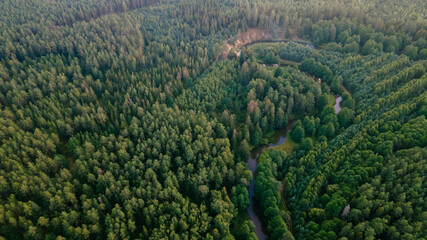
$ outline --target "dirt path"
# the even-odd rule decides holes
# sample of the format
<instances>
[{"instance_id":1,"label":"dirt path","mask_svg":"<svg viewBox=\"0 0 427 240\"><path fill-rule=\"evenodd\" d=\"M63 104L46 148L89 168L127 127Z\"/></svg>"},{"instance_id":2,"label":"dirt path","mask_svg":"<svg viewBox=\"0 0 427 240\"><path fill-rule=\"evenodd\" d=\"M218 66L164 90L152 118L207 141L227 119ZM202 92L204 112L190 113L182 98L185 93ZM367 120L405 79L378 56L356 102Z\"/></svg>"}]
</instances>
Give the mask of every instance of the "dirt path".
<instances>
[{"instance_id":1,"label":"dirt path","mask_svg":"<svg viewBox=\"0 0 427 240\"><path fill-rule=\"evenodd\" d=\"M233 39L235 40L231 43L230 44L230 40L221 47L221 50L217 57L217 61L220 58L227 58L230 51L231 51L234 47L236 55L239 51L235 49L239 49L243 46L254 41L257 41L272 38L272 36L267 29L253 28L249 28L246 32L242 33L239 31L238 35Z\"/></svg>"},{"instance_id":2,"label":"dirt path","mask_svg":"<svg viewBox=\"0 0 427 240\"><path fill-rule=\"evenodd\" d=\"M350 95L351 96L350 92L342 85L341 86L341 90L346 93Z\"/></svg>"}]
</instances>

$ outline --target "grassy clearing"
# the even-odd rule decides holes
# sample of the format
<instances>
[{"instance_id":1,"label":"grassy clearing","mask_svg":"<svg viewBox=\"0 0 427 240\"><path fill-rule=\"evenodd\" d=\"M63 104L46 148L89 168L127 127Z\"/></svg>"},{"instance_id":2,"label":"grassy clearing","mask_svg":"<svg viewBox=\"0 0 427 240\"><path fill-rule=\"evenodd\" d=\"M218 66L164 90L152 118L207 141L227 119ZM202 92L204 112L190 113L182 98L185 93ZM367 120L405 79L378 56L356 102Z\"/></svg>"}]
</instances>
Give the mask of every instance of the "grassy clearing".
<instances>
[{"instance_id":1,"label":"grassy clearing","mask_svg":"<svg viewBox=\"0 0 427 240\"><path fill-rule=\"evenodd\" d=\"M295 145L296 144L292 139L289 132L288 132L286 136L286 139L284 143L278 146L274 147L274 149L284 150L287 154L290 154L292 152Z\"/></svg>"}]
</instances>

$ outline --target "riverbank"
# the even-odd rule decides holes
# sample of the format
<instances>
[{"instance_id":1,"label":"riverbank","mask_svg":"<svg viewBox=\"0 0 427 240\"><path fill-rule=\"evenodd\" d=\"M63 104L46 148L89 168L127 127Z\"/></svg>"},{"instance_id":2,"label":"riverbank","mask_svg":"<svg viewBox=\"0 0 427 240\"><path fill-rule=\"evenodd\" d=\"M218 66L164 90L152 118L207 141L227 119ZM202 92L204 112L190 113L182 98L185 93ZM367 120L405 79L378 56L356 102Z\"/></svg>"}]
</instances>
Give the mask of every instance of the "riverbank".
<instances>
[{"instance_id":1,"label":"riverbank","mask_svg":"<svg viewBox=\"0 0 427 240\"><path fill-rule=\"evenodd\" d=\"M254 190L256 171L257 165L257 161L260 155L265 151L269 149L278 147L283 145L287 140L287 135L291 129L294 123L294 120L284 128L275 131L274 136L269 137L270 143L266 145L262 145L257 147L253 149L249 157L247 162L249 169L252 173L254 177L253 178L250 185L248 190L250 203L248 209L248 214L255 227L254 231L259 240L267 239L267 235L263 230L262 222L261 220L262 216L258 216L258 212L255 208L256 204L254 202Z\"/></svg>"},{"instance_id":2,"label":"riverbank","mask_svg":"<svg viewBox=\"0 0 427 240\"><path fill-rule=\"evenodd\" d=\"M259 240L267 239L267 234L263 231L262 220L261 222L262 216L258 216L257 212L255 208L254 197L254 190L256 171L257 165L257 161L263 152L269 149L273 149L284 150L287 154L291 154L296 144L289 135L295 121L293 121L284 128L276 131L272 137L267 139L272 140L268 145L260 146L254 149L251 153L247 162L249 169L254 176L252 180L248 190L250 202L248 209L249 218L253 223L255 227L254 231ZM288 213L288 208L286 202L284 194L283 196L285 185L285 179L282 179L281 184L280 200L284 211ZM334 106L336 115L341 111L342 96L336 96L336 102ZM287 224L290 232L293 232L292 222L292 218L289 217L287 220Z\"/></svg>"},{"instance_id":3,"label":"riverbank","mask_svg":"<svg viewBox=\"0 0 427 240\"><path fill-rule=\"evenodd\" d=\"M283 150L288 155L292 154L294 148L299 149L301 144L299 144L293 141L289 134L294 124L294 120L284 128L277 130L272 133L264 135L260 143L266 143L266 144L253 148L250 155L247 160L248 168L253 173L253 178L248 189L249 205L247 209L247 215L241 212L236 218L236 224L233 226L236 230L240 224L245 224L244 222L248 220L252 221L254 228L254 232L258 239L268 239L266 228L271 218L264 218L265 210L258 202L264 202L263 195L257 196L257 200L255 202L255 182L269 182L273 181L271 177L261 180L258 178L265 178L264 174L257 176L257 166L263 162L259 160L262 153L269 149ZM277 198L277 205L275 209L283 214L282 217L288 228L288 234L292 235L293 229L292 217L288 210L286 195L285 197L284 195L286 183L284 179L277 179L277 188L273 187L269 191L275 188L274 192L281 191L275 198ZM261 40L249 43L240 47L240 49L252 47L263 48L271 45L272 47L281 46L289 41L282 40L273 40ZM334 106L336 115L341 109L342 96L335 96L335 104ZM268 71L275 71L275 68L280 67L279 64L271 64L271 67L262 61L257 63L263 65L264 65ZM320 84L321 80L309 75L314 81ZM315 137L310 137L313 143L318 141ZM291 62L292 65L297 65L297 62ZM305 116L298 116L298 119L302 119ZM300 72L303 78L305 73ZM308 44L300 42L296 44ZM312 45L307 47L315 48ZM262 167L259 171L263 172ZM264 58L258 57L262 60Z\"/></svg>"}]
</instances>

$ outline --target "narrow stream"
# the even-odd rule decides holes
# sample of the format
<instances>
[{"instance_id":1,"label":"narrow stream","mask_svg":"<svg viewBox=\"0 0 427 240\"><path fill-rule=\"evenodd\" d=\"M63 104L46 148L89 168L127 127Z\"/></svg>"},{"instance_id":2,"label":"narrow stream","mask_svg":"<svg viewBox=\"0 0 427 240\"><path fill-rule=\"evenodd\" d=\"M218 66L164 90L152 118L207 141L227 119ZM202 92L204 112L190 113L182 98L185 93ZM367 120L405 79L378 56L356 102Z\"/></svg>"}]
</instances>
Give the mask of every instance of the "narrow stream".
<instances>
[{"instance_id":1,"label":"narrow stream","mask_svg":"<svg viewBox=\"0 0 427 240\"><path fill-rule=\"evenodd\" d=\"M254 192L255 176L257 164L257 158L266 150L273 147L279 146L285 142L286 138L287 131L289 131L293 124L291 122L287 127L276 131L275 135L274 142L267 145L258 147L253 150L250 155L247 162L249 169L252 173L254 177L253 178L249 187L249 193L250 203L248 207L248 212L249 216L255 227L254 231L256 235L259 240L266 240L268 235L263 231L261 218L259 217L255 211L254 200ZM336 104L334 105L335 113L337 114L342 110L340 105L342 101L342 97L338 96L336 99Z\"/></svg>"},{"instance_id":2,"label":"narrow stream","mask_svg":"<svg viewBox=\"0 0 427 240\"><path fill-rule=\"evenodd\" d=\"M263 231L261 218L257 214L255 211L254 202L254 193L255 175L257 164L257 159L261 153L270 148L278 146L284 143L286 139L286 134L289 129L293 124L289 124L287 127L276 131L274 143L271 143L265 146L261 146L254 149L249 157L247 162L249 169L253 174L254 178L253 178L249 187L249 193L250 203L248 207L248 213L251 220L255 226L255 230L254 231L256 235L259 240L263 240L267 239L267 235Z\"/></svg>"},{"instance_id":3,"label":"narrow stream","mask_svg":"<svg viewBox=\"0 0 427 240\"><path fill-rule=\"evenodd\" d=\"M250 170L254 176L252 180L248 190L249 194L250 203L248 207L248 212L249 216L255 227L254 231L256 235L259 240L266 240L268 235L263 231L261 218L259 217L255 211L254 200L254 192L255 176L257 164L257 159L261 153L270 148L278 146L284 143L286 139L286 135L287 131L291 128L293 124L291 122L287 127L280 130L276 131L275 135L275 139L274 143L271 143L266 146L261 146L254 149L251 153L248 159L247 163ZM289 41L275 40L261 40L263 41L258 41L247 44L241 47L249 48L248 47L256 43L265 42L270 42L289 43ZM336 98L336 103L334 106L335 112L336 114L340 112L341 108L340 104L342 100L341 95ZM314 45L302 42L296 42L297 44L304 45L310 48L315 49ZM242 49L239 49L238 56L240 55Z\"/></svg>"}]
</instances>

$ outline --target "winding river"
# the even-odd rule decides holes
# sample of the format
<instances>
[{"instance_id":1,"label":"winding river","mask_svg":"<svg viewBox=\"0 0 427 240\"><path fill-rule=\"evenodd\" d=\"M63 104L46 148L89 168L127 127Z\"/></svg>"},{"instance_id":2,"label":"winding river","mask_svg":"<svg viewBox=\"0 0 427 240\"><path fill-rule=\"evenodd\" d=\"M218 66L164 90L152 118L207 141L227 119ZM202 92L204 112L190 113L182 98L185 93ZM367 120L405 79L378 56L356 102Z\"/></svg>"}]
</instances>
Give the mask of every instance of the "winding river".
<instances>
[{"instance_id":1,"label":"winding river","mask_svg":"<svg viewBox=\"0 0 427 240\"><path fill-rule=\"evenodd\" d=\"M276 131L274 139L274 143L271 143L267 145L258 147L253 150L250 155L247 162L249 169L253 174L254 178L253 178L249 187L249 193L250 203L248 207L248 212L249 216L255 227L254 231L256 235L259 240L263 240L267 239L267 235L264 232L262 226L262 222L260 218L255 210L254 201L254 193L255 175L257 164L257 159L261 153L270 148L278 146L284 143L286 139L286 134L289 129L293 124L289 124L287 127Z\"/></svg>"},{"instance_id":2,"label":"winding river","mask_svg":"<svg viewBox=\"0 0 427 240\"><path fill-rule=\"evenodd\" d=\"M293 124L291 123L286 126L288 127L276 131L274 138L275 139L273 143L255 148L251 153L249 157L247 162L249 169L252 173L254 177L251 182L248 190L249 194L250 203L248 207L248 212L249 216L255 227L254 231L256 235L259 240L266 240L268 235L263 231L261 218L256 213L254 203L254 192L255 176L257 164L257 160L260 155L266 150L270 148L278 146L284 143L286 139L286 134L291 128ZM342 96L336 97L336 102L334 106L335 112L337 115L341 110L341 106Z\"/></svg>"},{"instance_id":3,"label":"winding river","mask_svg":"<svg viewBox=\"0 0 427 240\"><path fill-rule=\"evenodd\" d=\"M249 169L252 173L254 177L251 182L248 190L249 194L250 203L248 207L248 212L249 216L255 227L254 231L256 235L259 240L266 240L267 236L263 229L262 224L261 218L257 215L258 211L255 211L254 198L254 189L256 173L257 162L257 158L266 150L270 148L278 146L284 143L286 139L286 135L287 131L291 128L293 124L291 122L287 127L282 129L275 132L275 140L273 143L255 148L251 153L249 157L247 162ZM252 42L241 47L236 55L240 55L242 47L247 48L252 45L257 43L266 42L284 43L288 43L291 41L283 40L262 40L258 41ZM336 103L334 106L336 115L341 109L340 104L342 100L341 95L336 98ZM304 42L292 41L298 44L303 45L310 48L315 49L314 45Z\"/></svg>"}]
</instances>

